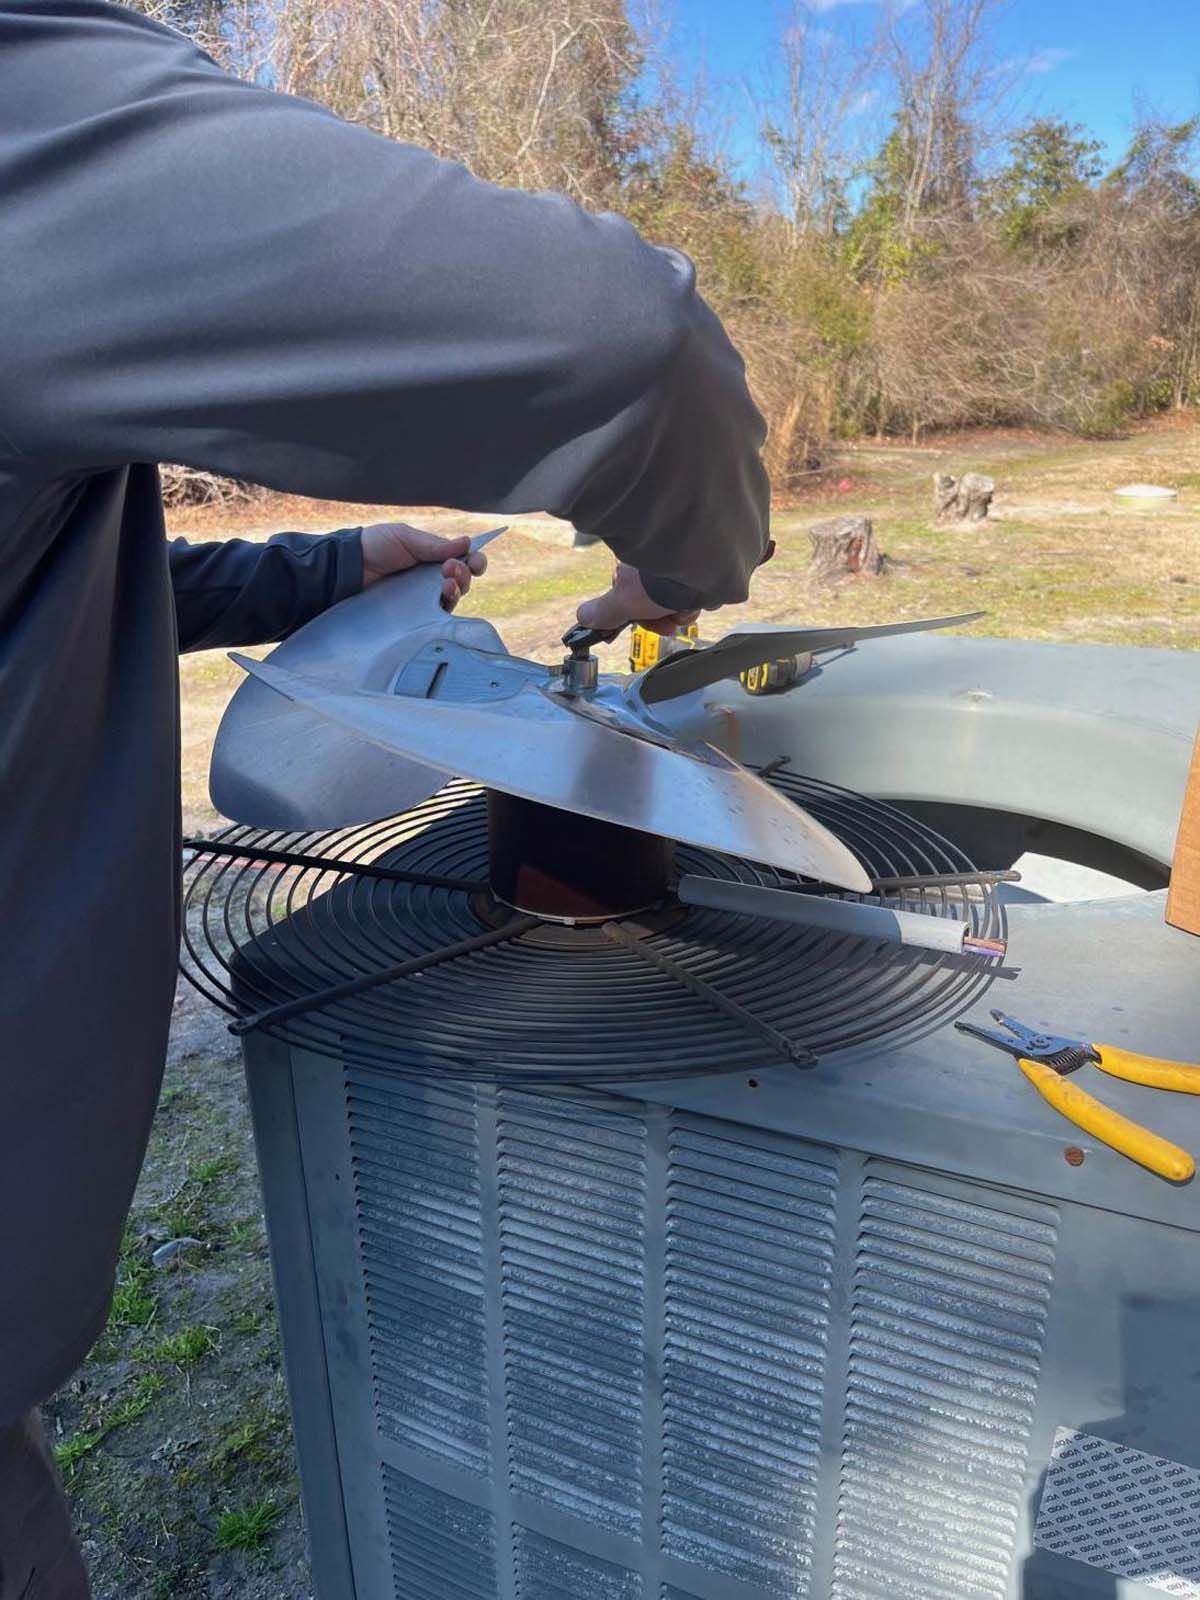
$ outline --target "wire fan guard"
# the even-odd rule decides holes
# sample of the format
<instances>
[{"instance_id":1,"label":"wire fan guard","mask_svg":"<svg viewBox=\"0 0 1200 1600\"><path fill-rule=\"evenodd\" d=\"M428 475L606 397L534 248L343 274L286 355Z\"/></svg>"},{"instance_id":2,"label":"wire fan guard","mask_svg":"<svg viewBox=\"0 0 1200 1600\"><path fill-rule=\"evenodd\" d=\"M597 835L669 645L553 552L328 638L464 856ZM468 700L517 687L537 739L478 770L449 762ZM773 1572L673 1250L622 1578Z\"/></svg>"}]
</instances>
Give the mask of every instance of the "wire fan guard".
<instances>
[{"instance_id":1,"label":"wire fan guard","mask_svg":"<svg viewBox=\"0 0 1200 1600\"><path fill-rule=\"evenodd\" d=\"M786 1058L763 1037L772 1031L817 1055L923 1035L974 1005L995 970L987 963L686 906L626 920L617 943L598 929L571 929L543 923L444 961L436 953L495 929L485 882L488 856L485 795L473 785L455 781L414 810L380 823L332 833L282 833L235 826L198 845L185 869L184 971L196 987L225 1012L293 1046L340 1061L425 1078L486 1082L614 1083L759 1069ZM933 874L971 878L976 869L956 846L890 804L769 767L763 775L845 841L874 881ZM1004 937L1004 909L986 875L968 882L892 893L887 903L968 922L976 935ZM676 870L780 888L813 887L788 873L680 844ZM320 1003L319 992L429 957L435 962L413 975ZM307 866L263 859L263 851L304 856ZM262 1014L291 1001L305 1007L281 1019Z\"/></svg>"}]
</instances>

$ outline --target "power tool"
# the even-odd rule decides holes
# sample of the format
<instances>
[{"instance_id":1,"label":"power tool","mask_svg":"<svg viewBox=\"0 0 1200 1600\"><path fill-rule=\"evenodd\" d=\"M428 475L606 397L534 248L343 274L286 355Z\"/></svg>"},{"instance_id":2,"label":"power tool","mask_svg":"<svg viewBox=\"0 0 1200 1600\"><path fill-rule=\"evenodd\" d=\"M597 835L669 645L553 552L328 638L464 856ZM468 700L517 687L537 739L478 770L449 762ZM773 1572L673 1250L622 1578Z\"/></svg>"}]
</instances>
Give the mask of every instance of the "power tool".
<instances>
[{"instance_id":1,"label":"power tool","mask_svg":"<svg viewBox=\"0 0 1200 1600\"><path fill-rule=\"evenodd\" d=\"M697 623L687 624L669 636L663 636L635 622L631 628L630 669L635 673L645 670L670 656L689 650L701 643ZM813 661L811 653L781 657L746 669L737 675L744 689L751 695L766 695L785 691L809 670Z\"/></svg>"}]
</instances>

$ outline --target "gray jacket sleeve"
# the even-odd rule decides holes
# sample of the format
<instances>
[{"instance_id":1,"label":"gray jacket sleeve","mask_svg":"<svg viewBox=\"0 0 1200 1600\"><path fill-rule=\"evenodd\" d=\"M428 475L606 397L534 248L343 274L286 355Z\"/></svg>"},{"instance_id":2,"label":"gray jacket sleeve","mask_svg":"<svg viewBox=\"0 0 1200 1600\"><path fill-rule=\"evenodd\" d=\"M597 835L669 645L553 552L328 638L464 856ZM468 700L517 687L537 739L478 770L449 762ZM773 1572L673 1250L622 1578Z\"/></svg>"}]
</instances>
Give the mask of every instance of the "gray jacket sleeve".
<instances>
[{"instance_id":1,"label":"gray jacket sleeve","mask_svg":"<svg viewBox=\"0 0 1200 1600\"><path fill-rule=\"evenodd\" d=\"M193 545L180 537L169 542L168 549L180 651L278 642L333 604L360 590L362 579L361 529L349 529L329 536L281 532L262 544L239 539Z\"/></svg>"},{"instance_id":2,"label":"gray jacket sleeve","mask_svg":"<svg viewBox=\"0 0 1200 1600\"><path fill-rule=\"evenodd\" d=\"M563 198L490 187L455 165L341 122L320 108L231 79L182 37L99 0L5 0L0 6L0 343L5 352L0 439L53 472L87 471L131 461L178 461L315 497L512 512L546 509L569 518L637 567L663 604L738 601L764 551L767 491L759 453L764 431L738 356L700 297L687 259L649 246L619 217L589 215Z\"/></svg>"}]
</instances>

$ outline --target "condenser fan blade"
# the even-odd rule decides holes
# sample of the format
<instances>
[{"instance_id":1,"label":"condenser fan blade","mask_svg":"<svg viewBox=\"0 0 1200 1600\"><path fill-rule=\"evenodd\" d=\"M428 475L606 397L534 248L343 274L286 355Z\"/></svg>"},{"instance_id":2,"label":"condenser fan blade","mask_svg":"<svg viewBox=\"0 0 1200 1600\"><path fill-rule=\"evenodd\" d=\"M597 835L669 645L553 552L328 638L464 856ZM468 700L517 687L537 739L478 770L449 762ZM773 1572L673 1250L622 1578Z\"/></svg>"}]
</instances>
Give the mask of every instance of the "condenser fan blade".
<instances>
[{"instance_id":1,"label":"condenser fan blade","mask_svg":"<svg viewBox=\"0 0 1200 1600\"><path fill-rule=\"evenodd\" d=\"M304 711L337 725L384 752L533 801L722 852L750 858L862 893L870 892L870 879L854 855L820 822L713 746L652 742L575 712L557 696L532 684L494 705L446 704L389 693L341 690L268 662L233 657L248 673Z\"/></svg>"},{"instance_id":2,"label":"condenser fan blade","mask_svg":"<svg viewBox=\"0 0 1200 1600\"><path fill-rule=\"evenodd\" d=\"M262 828L327 829L380 820L420 803L442 786L444 775L433 768L368 743L296 702L286 701L250 677L237 690L219 727L210 768L210 794L217 811L236 821ZM504 645L492 627L480 619L453 619L440 607L442 568L433 562L379 583L324 612L271 652L273 664L307 673L331 687L385 688L403 655L430 629L466 638L485 649L504 652ZM481 550L505 530L501 527L472 539L471 551Z\"/></svg>"},{"instance_id":3,"label":"condenser fan blade","mask_svg":"<svg viewBox=\"0 0 1200 1600\"><path fill-rule=\"evenodd\" d=\"M864 640L946 628L976 621L986 613L978 612L946 617L876 625L797 628L784 625L744 625L714 644L680 652L653 665L639 680L638 689L642 702L648 705L676 698L769 661L816 651L845 647Z\"/></svg>"}]
</instances>

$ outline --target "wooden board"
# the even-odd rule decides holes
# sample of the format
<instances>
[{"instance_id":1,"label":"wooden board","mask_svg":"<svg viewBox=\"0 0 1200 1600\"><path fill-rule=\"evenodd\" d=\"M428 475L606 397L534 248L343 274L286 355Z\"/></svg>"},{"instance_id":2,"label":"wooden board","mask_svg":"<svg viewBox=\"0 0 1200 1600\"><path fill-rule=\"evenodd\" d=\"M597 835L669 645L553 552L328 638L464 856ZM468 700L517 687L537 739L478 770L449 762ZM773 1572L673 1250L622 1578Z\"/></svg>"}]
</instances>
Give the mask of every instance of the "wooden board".
<instances>
[{"instance_id":1,"label":"wooden board","mask_svg":"<svg viewBox=\"0 0 1200 1600\"><path fill-rule=\"evenodd\" d=\"M1200 736L1198 736L1185 792L1174 854L1165 919L1170 925L1200 936Z\"/></svg>"}]
</instances>

